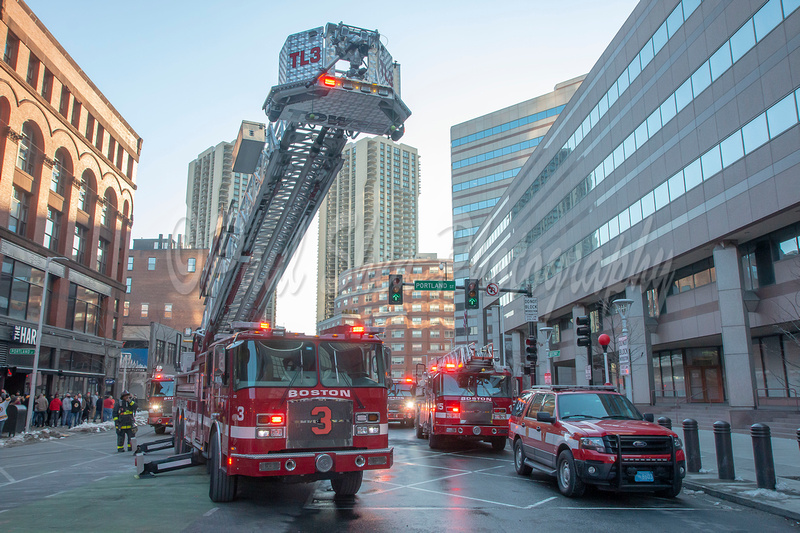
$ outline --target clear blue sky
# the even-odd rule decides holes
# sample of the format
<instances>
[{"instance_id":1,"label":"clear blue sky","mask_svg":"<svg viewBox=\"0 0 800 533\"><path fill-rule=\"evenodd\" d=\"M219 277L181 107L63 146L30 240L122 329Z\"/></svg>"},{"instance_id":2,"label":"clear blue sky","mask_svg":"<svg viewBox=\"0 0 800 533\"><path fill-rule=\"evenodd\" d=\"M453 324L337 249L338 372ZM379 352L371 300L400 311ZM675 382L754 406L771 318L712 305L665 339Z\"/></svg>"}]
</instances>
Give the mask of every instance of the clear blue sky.
<instances>
[{"instance_id":1,"label":"clear blue sky","mask_svg":"<svg viewBox=\"0 0 800 533\"><path fill-rule=\"evenodd\" d=\"M451 126L553 90L555 84L588 72L636 5L634 0L527 0L523 1L289 2L254 0L224 2L184 1L28 0L28 5L144 141L134 201L133 238L154 238L159 234L184 233L185 197L188 163L204 150L223 141L234 141L241 120L267 121L260 108L271 86L277 83L277 57L287 35L336 21L380 31L389 51L402 66L402 97L412 111L402 142L418 148L421 157L420 252L436 252L441 257L452 257L449 131ZM316 229L304 241L279 290L278 322L296 331L314 332L316 261Z\"/></svg>"}]
</instances>

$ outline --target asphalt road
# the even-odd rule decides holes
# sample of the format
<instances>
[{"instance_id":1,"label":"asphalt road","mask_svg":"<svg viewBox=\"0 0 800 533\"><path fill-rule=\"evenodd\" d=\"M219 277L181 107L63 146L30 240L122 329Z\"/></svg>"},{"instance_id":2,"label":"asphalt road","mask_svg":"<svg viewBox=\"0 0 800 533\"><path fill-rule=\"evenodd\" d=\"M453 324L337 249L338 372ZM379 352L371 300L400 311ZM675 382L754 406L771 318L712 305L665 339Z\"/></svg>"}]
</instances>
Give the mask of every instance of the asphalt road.
<instances>
[{"instance_id":1,"label":"asphalt road","mask_svg":"<svg viewBox=\"0 0 800 533\"><path fill-rule=\"evenodd\" d=\"M561 497L553 480L539 476L521 477L514 472L510 447L501 453L494 453L488 444L455 445L444 451L432 451L425 440L416 440L413 430L391 427L389 443L395 447L395 464L391 470L367 472L360 492L352 501L334 501L329 482L290 484L266 480L241 482L236 502L217 505L208 498L208 477L203 466L136 480L132 454L117 454L114 432L84 435L8 448L0 448L0 531L120 532L289 531L443 531L498 532L576 530L589 531L634 529L638 531L798 531L796 524L781 518L725 502L701 493L685 491L675 501L646 495L618 495L589 490L580 500ZM139 442L163 438L145 427L139 430ZM168 450L147 454L151 460L168 456Z\"/></svg>"}]
</instances>

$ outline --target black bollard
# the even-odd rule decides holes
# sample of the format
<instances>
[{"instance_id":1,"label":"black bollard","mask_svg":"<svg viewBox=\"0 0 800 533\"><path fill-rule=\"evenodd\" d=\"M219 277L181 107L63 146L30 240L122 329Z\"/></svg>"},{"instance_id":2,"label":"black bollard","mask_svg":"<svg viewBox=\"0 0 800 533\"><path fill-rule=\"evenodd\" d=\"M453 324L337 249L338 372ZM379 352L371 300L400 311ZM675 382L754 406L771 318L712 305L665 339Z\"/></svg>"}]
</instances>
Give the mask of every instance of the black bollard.
<instances>
[{"instance_id":1,"label":"black bollard","mask_svg":"<svg viewBox=\"0 0 800 533\"><path fill-rule=\"evenodd\" d=\"M718 421L713 424L713 429L715 440L716 454L718 470L718 478L722 480L735 480L734 459L732 450L731 427L729 423L724 421Z\"/></svg>"},{"instance_id":2,"label":"black bollard","mask_svg":"<svg viewBox=\"0 0 800 533\"><path fill-rule=\"evenodd\" d=\"M684 435L684 449L686 457L687 471L693 473L697 473L701 470L702 466L700 451L698 425L697 421L692 419L685 419L682 424Z\"/></svg>"},{"instance_id":3,"label":"black bollard","mask_svg":"<svg viewBox=\"0 0 800 533\"><path fill-rule=\"evenodd\" d=\"M776 480L771 442L771 434L769 426L758 423L752 425L750 429L753 447L756 475L757 487L774 490L776 486Z\"/></svg>"},{"instance_id":4,"label":"black bollard","mask_svg":"<svg viewBox=\"0 0 800 533\"><path fill-rule=\"evenodd\" d=\"M658 424L668 429L672 429L672 423L670 418L666 417L659 417L657 421Z\"/></svg>"},{"instance_id":5,"label":"black bollard","mask_svg":"<svg viewBox=\"0 0 800 533\"><path fill-rule=\"evenodd\" d=\"M798 444L799 448L800 446L800 430L799 428L796 432Z\"/></svg>"}]
</instances>

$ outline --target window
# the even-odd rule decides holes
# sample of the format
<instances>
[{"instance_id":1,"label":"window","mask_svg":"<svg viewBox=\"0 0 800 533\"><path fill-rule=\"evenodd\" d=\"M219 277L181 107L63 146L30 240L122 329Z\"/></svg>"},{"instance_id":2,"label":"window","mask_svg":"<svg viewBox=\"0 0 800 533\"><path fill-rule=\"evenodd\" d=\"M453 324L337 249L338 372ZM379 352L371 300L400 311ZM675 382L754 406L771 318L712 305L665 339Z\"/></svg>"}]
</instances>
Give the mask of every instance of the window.
<instances>
[{"instance_id":1,"label":"window","mask_svg":"<svg viewBox=\"0 0 800 533\"><path fill-rule=\"evenodd\" d=\"M38 85L38 77L41 63L37 57L32 53L29 56L29 61L26 79L26 81L32 88L36 89Z\"/></svg>"},{"instance_id":2,"label":"window","mask_svg":"<svg viewBox=\"0 0 800 533\"><path fill-rule=\"evenodd\" d=\"M19 169L33 176L34 174L34 163L35 159L34 148L32 137L32 130L28 122L23 125L22 132L22 137L19 142L17 165Z\"/></svg>"},{"instance_id":3,"label":"window","mask_svg":"<svg viewBox=\"0 0 800 533\"><path fill-rule=\"evenodd\" d=\"M412 274L422 274L422 267L420 266L416 266L412 267Z\"/></svg>"},{"instance_id":4,"label":"window","mask_svg":"<svg viewBox=\"0 0 800 533\"><path fill-rule=\"evenodd\" d=\"M130 312L130 303L129 301L125 301L123 307L123 315L124 317L128 317Z\"/></svg>"},{"instance_id":5,"label":"window","mask_svg":"<svg viewBox=\"0 0 800 533\"><path fill-rule=\"evenodd\" d=\"M38 319L41 305L44 272L18 261L6 257L2 264L2 275L0 275L0 314L14 318L34 322Z\"/></svg>"},{"instance_id":6,"label":"window","mask_svg":"<svg viewBox=\"0 0 800 533\"><path fill-rule=\"evenodd\" d=\"M439 330L430 330L429 333L430 338L439 338L441 335L441 331Z\"/></svg>"},{"instance_id":7,"label":"window","mask_svg":"<svg viewBox=\"0 0 800 533\"><path fill-rule=\"evenodd\" d=\"M73 126L77 129L80 125L80 119L82 107L81 103L75 99L73 106L71 117L71 122Z\"/></svg>"},{"instance_id":8,"label":"window","mask_svg":"<svg viewBox=\"0 0 800 533\"><path fill-rule=\"evenodd\" d=\"M99 221L102 226L108 227L109 218L108 215L109 207L107 202L101 200L100 214Z\"/></svg>"},{"instance_id":9,"label":"window","mask_svg":"<svg viewBox=\"0 0 800 533\"><path fill-rule=\"evenodd\" d=\"M102 151L104 144L104 135L105 131L103 125L97 124L97 132L95 141L95 145L98 150Z\"/></svg>"},{"instance_id":10,"label":"window","mask_svg":"<svg viewBox=\"0 0 800 533\"><path fill-rule=\"evenodd\" d=\"M4 55L4 62L8 64L12 69L16 69L17 58L18 54L19 46L19 40L15 34L9 30L7 35L7 39L6 44Z\"/></svg>"},{"instance_id":11,"label":"window","mask_svg":"<svg viewBox=\"0 0 800 533\"><path fill-rule=\"evenodd\" d=\"M413 329L415 330L412 330L412 338L422 338L422 330L417 329Z\"/></svg>"},{"instance_id":12,"label":"window","mask_svg":"<svg viewBox=\"0 0 800 533\"><path fill-rule=\"evenodd\" d=\"M96 269L99 273L103 274L107 273L109 250L110 242L102 238L99 238L98 243L96 261Z\"/></svg>"},{"instance_id":13,"label":"window","mask_svg":"<svg viewBox=\"0 0 800 533\"><path fill-rule=\"evenodd\" d=\"M415 325L421 325L422 321L422 318L420 317L413 317L412 320L412 324Z\"/></svg>"},{"instance_id":14,"label":"window","mask_svg":"<svg viewBox=\"0 0 800 533\"><path fill-rule=\"evenodd\" d=\"M420 343L412 343L412 351L415 352L421 352L422 350L422 344Z\"/></svg>"},{"instance_id":15,"label":"window","mask_svg":"<svg viewBox=\"0 0 800 533\"><path fill-rule=\"evenodd\" d=\"M84 264L85 260L86 241L88 233L88 229L80 225L76 224L74 234L72 254L72 259L79 263Z\"/></svg>"},{"instance_id":16,"label":"window","mask_svg":"<svg viewBox=\"0 0 800 533\"><path fill-rule=\"evenodd\" d=\"M58 247L61 223L61 213L50 207L48 207L47 218L45 225L44 246L53 251L58 251Z\"/></svg>"},{"instance_id":17,"label":"window","mask_svg":"<svg viewBox=\"0 0 800 533\"><path fill-rule=\"evenodd\" d=\"M45 68L42 87L41 92L42 97L49 103L51 102L52 94L52 90L54 77L53 73L49 71L49 69Z\"/></svg>"},{"instance_id":18,"label":"window","mask_svg":"<svg viewBox=\"0 0 800 533\"><path fill-rule=\"evenodd\" d=\"M71 95L69 89L65 86L62 85L61 95L60 99L59 108L59 113L65 118L67 118L69 107L70 97Z\"/></svg>"},{"instance_id":19,"label":"window","mask_svg":"<svg viewBox=\"0 0 800 533\"><path fill-rule=\"evenodd\" d=\"M100 310L102 302L102 296L96 292L71 282L67 312L68 317L67 324L67 328L76 331L86 333L92 335L98 335L100 324Z\"/></svg>"},{"instance_id":20,"label":"window","mask_svg":"<svg viewBox=\"0 0 800 533\"><path fill-rule=\"evenodd\" d=\"M171 319L172 317L172 310L173 304L167 302L164 306L164 318L167 319Z\"/></svg>"},{"instance_id":21,"label":"window","mask_svg":"<svg viewBox=\"0 0 800 533\"><path fill-rule=\"evenodd\" d=\"M65 183L69 174L64 167L64 162L61 158L60 152L57 152L53 164L50 188L50 190L64 197L65 187Z\"/></svg>"},{"instance_id":22,"label":"window","mask_svg":"<svg viewBox=\"0 0 800 533\"><path fill-rule=\"evenodd\" d=\"M141 306L141 317L144 318L148 317L149 309L149 304L147 303L142 303Z\"/></svg>"},{"instance_id":23,"label":"window","mask_svg":"<svg viewBox=\"0 0 800 533\"><path fill-rule=\"evenodd\" d=\"M86 128L85 133L85 137L91 142L94 134L95 126L95 121L94 117L90 114L88 114Z\"/></svg>"},{"instance_id":24,"label":"window","mask_svg":"<svg viewBox=\"0 0 800 533\"><path fill-rule=\"evenodd\" d=\"M152 257L151 257L149 258L148 259L148 265L147 269L150 271L154 271L156 267L156 258Z\"/></svg>"},{"instance_id":25,"label":"window","mask_svg":"<svg viewBox=\"0 0 800 533\"><path fill-rule=\"evenodd\" d=\"M128 277L126 279L126 293L129 294L131 293L132 285L132 278Z\"/></svg>"},{"instance_id":26,"label":"window","mask_svg":"<svg viewBox=\"0 0 800 533\"><path fill-rule=\"evenodd\" d=\"M391 331L391 337L394 338L403 338L404 336L404 330L402 329L395 329Z\"/></svg>"},{"instance_id":27,"label":"window","mask_svg":"<svg viewBox=\"0 0 800 533\"><path fill-rule=\"evenodd\" d=\"M27 222L29 203L29 196L21 189L17 187L13 187L13 193L9 221L9 230L19 235L25 235L27 228Z\"/></svg>"},{"instance_id":28,"label":"window","mask_svg":"<svg viewBox=\"0 0 800 533\"><path fill-rule=\"evenodd\" d=\"M412 312L421 312L422 310L422 305L420 304L413 304L412 307Z\"/></svg>"},{"instance_id":29,"label":"window","mask_svg":"<svg viewBox=\"0 0 800 533\"><path fill-rule=\"evenodd\" d=\"M134 258L133 256L129 256L128 258L127 265L127 270L132 272L134 263Z\"/></svg>"},{"instance_id":30,"label":"window","mask_svg":"<svg viewBox=\"0 0 800 533\"><path fill-rule=\"evenodd\" d=\"M87 208L88 186L86 181L82 181L80 188L78 192L78 208L85 212Z\"/></svg>"}]
</instances>

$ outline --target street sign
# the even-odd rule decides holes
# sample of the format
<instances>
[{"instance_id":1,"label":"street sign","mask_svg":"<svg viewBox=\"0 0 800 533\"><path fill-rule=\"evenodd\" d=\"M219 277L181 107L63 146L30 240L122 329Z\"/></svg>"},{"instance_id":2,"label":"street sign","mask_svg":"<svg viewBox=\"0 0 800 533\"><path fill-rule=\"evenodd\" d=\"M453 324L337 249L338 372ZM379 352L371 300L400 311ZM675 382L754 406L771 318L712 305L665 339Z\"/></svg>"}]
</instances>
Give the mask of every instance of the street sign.
<instances>
[{"instance_id":1,"label":"street sign","mask_svg":"<svg viewBox=\"0 0 800 533\"><path fill-rule=\"evenodd\" d=\"M534 297L526 296L524 299L524 306L525 322L538 322L538 298Z\"/></svg>"},{"instance_id":2,"label":"street sign","mask_svg":"<svg viewBox=\"0 0 800 533\"><path fill-rule=\"evenodd\" d=\"M552 350L548 352L548 357L551 358L555 358L560 356L561 355L560 350Z\"/></svg>"},{"instance_id":3,"label":"street sign","mask_svg":"<svg viewBox=\"0 0 800 533\"><path fill-rule=\"evenodd\" d=\"M499 292L499 288L497 284L493 283L489 283L486 288L486 291L487 295L491 296L495 296L500 293Z\"/></svg>"},{"instance_id":4,"label":"street sign","mask_svg":"<svg viewBox=\"0 0 800 533\"><path fill-rule=\"evenodd\" d=\"M546 372L544 375L544 380L546 385L551 385L551 374L550 372Z\"/></svg>"},{"instance_id":5,"label":"street sign","mask_svg":"<svg viewBox=\"0 0 800 533\"><path fill-rule=\"evenodd\" d=\"M591 381L592 377L592 369L591 365L587 365L585 369L585 374L587 381Z\"/></svg>"},{"instance_id":6,"label":"street sign","mask_svg":"<svg viewBox=\"0 0 800 533\"><path fill-rule=\"evenodd\" d=\"M455 280L446 281L444 280L414 280L414 290L420 291L421 290L429 290L438 291L440 290L455 291Z\"/></svg>"},{"instance_id":7,"label":"street sign","mask_svg":"<svg viewBox=\"0 0 800 533\"><path fill-rule=\"evenodd\" d=\"M10 348L9 350L9 354L12 355L35 355L35 348Z\"/></svg>"},{"instance_id":8,"label":"street sign","mask_svg":"<svg viewBox=\"0 0 800 533\"><path fill-rule=\"evenodd\" d=\"M630 362L628 342L627 336L619 336L618 339L618 345L619 361L620 365L627 364Z\"/></svg>"},{"instance_id":9,"label":"street sign","mask_svg":"<svg viewBox=\"0 0 800 533\"><path fill-rule=\"evenodd\" d=\"M106 384L109 385L114 384L116 380L113 378L106 378L105 381Z\"/></svg>"},{"instance_id":10,"label":"street sign","mask_svg":"<svg viewBox=\"0 0 800 533\"><path fill-rule=\"evenodd\" d=\"M621 375L629 376L630 374L630 367L629 363L620 363L620 371Z\"/></svg>"}]
</instances>

